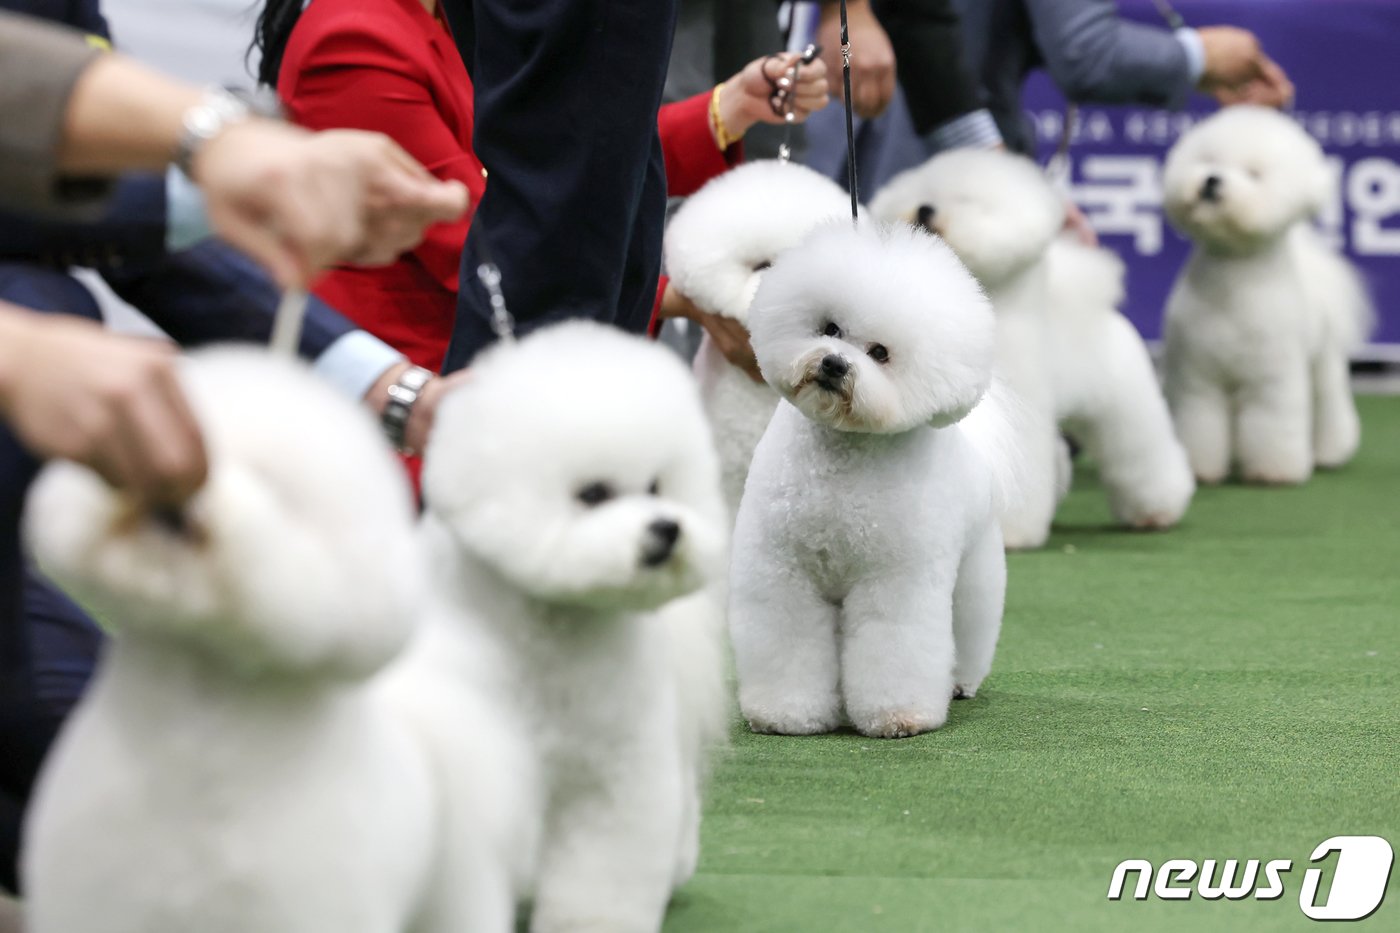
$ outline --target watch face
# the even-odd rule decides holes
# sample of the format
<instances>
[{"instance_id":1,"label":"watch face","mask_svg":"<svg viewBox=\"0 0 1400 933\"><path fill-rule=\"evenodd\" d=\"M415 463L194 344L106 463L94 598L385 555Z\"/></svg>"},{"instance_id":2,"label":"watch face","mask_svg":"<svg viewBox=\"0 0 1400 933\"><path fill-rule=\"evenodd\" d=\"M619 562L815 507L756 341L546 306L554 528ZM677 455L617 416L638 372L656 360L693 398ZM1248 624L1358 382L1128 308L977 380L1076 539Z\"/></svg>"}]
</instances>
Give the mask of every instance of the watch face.
<instances>
[{"instance_id":1,"label":"watch face","mask_svg":"<svg viewBox=\"0 0 1400 933\"><path fill-rule=\"evenodd\" d=\"M191 131L201 136L207 136L217 133L222 126L224 121L221 115L206 107L199 107L188 114L188 126Z\"/></svg>"}]
</instances>

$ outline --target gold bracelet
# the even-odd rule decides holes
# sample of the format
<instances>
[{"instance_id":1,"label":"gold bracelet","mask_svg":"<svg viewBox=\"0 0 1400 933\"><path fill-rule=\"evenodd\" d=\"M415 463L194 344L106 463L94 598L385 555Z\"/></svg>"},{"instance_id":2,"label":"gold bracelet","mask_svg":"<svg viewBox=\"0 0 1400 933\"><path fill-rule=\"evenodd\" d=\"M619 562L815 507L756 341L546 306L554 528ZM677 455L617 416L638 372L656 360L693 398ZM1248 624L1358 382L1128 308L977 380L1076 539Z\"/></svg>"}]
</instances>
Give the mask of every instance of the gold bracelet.
<instances>
[{"instance_id":1,"label":"gold bracelet","mask_svg":"<svg viewBox=\"0 0 1400 933\"><path fill-rule=\"evenodd\" d=\"M720 95L726 85L722 82L714 88L711 98L709 110L710 117L714 132L716 143L721 153L738 141L738 137L731 134L725 124L721 116L719 106Z\"/></svg>"}]
</instances>

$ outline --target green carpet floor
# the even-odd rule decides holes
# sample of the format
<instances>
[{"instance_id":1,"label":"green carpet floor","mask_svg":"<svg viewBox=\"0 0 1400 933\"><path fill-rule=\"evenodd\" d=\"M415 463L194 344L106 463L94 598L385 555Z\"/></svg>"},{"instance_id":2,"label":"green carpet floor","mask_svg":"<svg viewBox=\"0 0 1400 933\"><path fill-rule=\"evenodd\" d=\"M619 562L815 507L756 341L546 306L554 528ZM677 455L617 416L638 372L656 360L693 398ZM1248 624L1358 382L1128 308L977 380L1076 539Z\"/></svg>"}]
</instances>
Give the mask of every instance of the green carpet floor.
<instances>
[{"instance_id":1,"label":"green carpet floor","mask_svg":"<svg viewBox=\"0 0 1400 933\"><path fill-rule=\"evenodd\" d=\"M1008 608L994 671L976 700L956 703L946 728L914 739L881 742L850 734L801 739L751 735L738 721L709 793L700 872L673 902L666 932L1055 931L1233 931L1317 929L1298 909L1298 893L1312 847L1334 834L1381 835L1400 846L1400 398L1362 398L1366 437L1358 461L1340 473L1319 475L1302 489L1262 490L1235 486L1201 490L1181 528L1155 536L1111 531L1104 497L1085 475L1061 509L1052 543L1042 552L1011 556ZM1107 901L1114 865L1127 858L1293 859L1283 898L1273 901ZM1356 930L1400 930L1399 868L1385 904Z\"/></svg>"}]
</instances>

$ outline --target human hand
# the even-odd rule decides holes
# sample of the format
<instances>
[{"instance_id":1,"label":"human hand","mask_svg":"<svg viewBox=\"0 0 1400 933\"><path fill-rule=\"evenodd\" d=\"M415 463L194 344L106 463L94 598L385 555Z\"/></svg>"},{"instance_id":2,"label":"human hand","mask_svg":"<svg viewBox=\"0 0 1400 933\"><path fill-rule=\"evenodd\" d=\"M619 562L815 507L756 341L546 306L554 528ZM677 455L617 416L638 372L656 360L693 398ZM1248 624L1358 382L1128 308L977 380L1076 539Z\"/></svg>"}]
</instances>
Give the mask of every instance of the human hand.
<instances>
[{"instance_id":1,"label":"human hand","mask_svg":"<svg viewBox=\"0 0 1400 933\"><path fill-rule=\"evenodd\" d=\"M1063 226L1063 230L1073 235L1078 242L1089 247L1097 247L1099 243L1096 231L1087 217L1079 206L1071 200L1066 199L1065 204L1065 218Z\"/></svg>"},{"instance_id":2,"label":"human hand","mask_svg":"<svg viewBox=\"0 0 1400 933\"><path fill-rule=\"evenodd\" d=\"M729 362L743 370L754 382L764 383L751 343L749 333L743 324L729 317L708 312L698 306L668 282L658 312L658 318L684 318L695 322L703 327L715 345Z\"/></svg>"},{"instance_id":3,"label":"human hand","mask_svg":"<svg viewBox=\"0 0 1400 933\"><path fill-rule=\"evenodd\" d=\"M1213 95L1224 105L1248 103L1277 107L1285 106L1292 100L1294 89L1285 72L1263 52L1256 36L1247 30L1224 26L1197 29L1205 54L1205 66L1200 82L1201 89Z\"/></svg>"},{"instance_id":4,"label":"human hand","mask_svg":"<svg viewBox=\"0 0 1400 933\"><path fill-rule=\"evenodd\" d=\"M753 60L743 70L726 81L721 89L718 104L721 119L732 136L741 137L756 123L781 124L787 122L783 115L774 111L771 101L774 95L774 83L785 81L788 70L801 60L801 53L785 53ZM824 108L830 99L826 64L820 58L809 63L799 64L787 96L794 123L802 123L813 112Z\"/></svg>"},{"instance_id":5,"label":"human hand","mask_svg":"<svg viewBox=\"0 0 1400 933\"><path fill-rule=\"evenodd\" d=\"M0 413L22 443L38 457L68 459L90 467L114 487L125 491L139 507L179 507L204 484L209 468L200 429L179 384L176 351L167 343L110 334L99 325L72 317L42 315L5 305L0 311Z\"/></svg>"},{"instance_id":6,"label":"human hand","mask_svg":"<svg viewBox=\"0 0 1400 933\"><path fill-rule=\"evenodd\" d=\"M1231 88L1216 88L1212 94L1222 106L1246 104L1276 108L1284 108L1291 104L1295 95L1295 87L1281 67L1266 57L1261 63L1260 76L1242 85Z\"/></svg>"},{"instance_id":7,"label":"human hand","mask_svg":"<svg viewBox=\"0 0 1400 933\"><path fill-rule=\"evenodd\" d=\"M867 0L849 0L848 5L848 31L851 48L852 107L857 115L866 118L878 117L889 105L894 96L896 81L896 62L893 48L886 33L877 20ZM839 4L825 1L822 5L818 29L818 37L838 100L843 97L844 86L840 74L842 69Z\"/></svg>"},{"instance_id":8,"label":"human hand","mask_svg":"<svg viewBox=\"0 0 1400 933\"><path fill-rule=\"evenodd\" d=\"M438 182L394 142L379 134L344 129L313 134L284 124L256 119L232 125L202 147L192 164L194 179L204 191L213 230L263 264L283 288L305 288L318 272L334 263L386 264L419 243L428 224L458 219L467 208L467 192L458 182Z\"/></svg>"}]
</instances>

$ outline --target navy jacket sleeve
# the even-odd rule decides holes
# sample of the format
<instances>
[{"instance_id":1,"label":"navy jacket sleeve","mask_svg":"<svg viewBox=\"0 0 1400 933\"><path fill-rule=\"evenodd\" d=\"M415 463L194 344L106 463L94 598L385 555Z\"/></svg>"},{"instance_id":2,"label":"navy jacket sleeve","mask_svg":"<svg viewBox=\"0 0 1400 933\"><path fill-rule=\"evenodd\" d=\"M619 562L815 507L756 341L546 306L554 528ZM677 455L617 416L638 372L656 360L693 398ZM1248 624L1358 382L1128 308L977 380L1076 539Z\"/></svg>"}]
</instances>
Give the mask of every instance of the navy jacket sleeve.
<instances>
[{"instance_id":1,"label":"navy jacket sleeve","mask_svg":"<svg viewBox=\"0 0 1400 933\"><path fill-rule=\"evenodd\" d=\"M155 264L139 269L107 269L102 276L119 296L142 311L183 346L232 341L267 342L281 295L276 285L251 259L218 241L208 240L180 253L168 255ZM299 350L303 357L314 359L340 337L354 329L352 323L314 296L310 297Z\"/></svg>"},{"instance_id":2,"label":"navy jacket sleeve","mask_svg":"<svg viewBox=\"0 0 1400 933\"><path fill-rule=\"evenodd\" d=\"M146 173L124 176L114 188L110 199L98 214L75 222L0 210L0 260L37 262L45 265L61 267L76 265L102 269L125 265L142 265L157 261L165 252L167 203L164 176Z\"/></svg>"}]
</instances>

